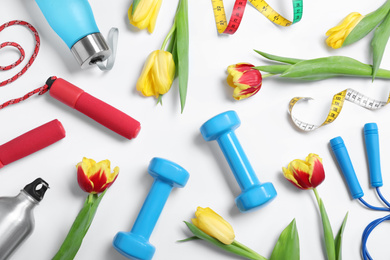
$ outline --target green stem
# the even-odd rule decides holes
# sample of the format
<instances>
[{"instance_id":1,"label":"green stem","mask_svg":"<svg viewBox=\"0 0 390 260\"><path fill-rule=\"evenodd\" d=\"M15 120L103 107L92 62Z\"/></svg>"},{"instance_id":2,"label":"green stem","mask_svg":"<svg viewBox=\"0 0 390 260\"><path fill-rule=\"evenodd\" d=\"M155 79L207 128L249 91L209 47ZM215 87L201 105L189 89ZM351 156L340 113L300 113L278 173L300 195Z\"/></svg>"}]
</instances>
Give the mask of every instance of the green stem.
<instances>
[{"instance_id":1,"label":"green stem","mask_svg":"<svg viewBox=\"0 0 390 260\"><path fill-rule=\"evenodd\" d=\"M390 77L390 71L388 70L383 69L379 69L376 74L376 78L380 78L389 79Z\"/></svg>"},{"instance_id":2,"label":"green stem","mask_svg":"<svg viewBox=\"0 0 390 260\"><path fill-rule=\"evenodd\" d=\"M240 247L245 250L251 253L252 255L253 253L254 258L252 259L265 260L267 259L265 258L259 254L248 247L240 243L236 240L234 240L232 244L234 244L239 247Z\"/></svg>"},{"instance_id":3,"label":"green stem","mask_svg":"<svg viewBox=\"0 0 390 260\"><path fill-rule=\"evenodd\" d=\"M265 78L270 77L276 75L276 74L269 73L267 74L262 75L262 78Z\"/></svg>"},{"instance_id":4,"label":"green stem","mask_svg":"<svg viewBox=\"0 0 390 260\"><path fill-rule=\"evenodd\" d=\"M335 243L333 233L328 216L326 212L325 207L320 197L316 188L313 188L314 194L315 194L320 211L322 223L324 235L323 237L324 237L325 246L327 257L328 260L336 260L336 254Z\"/></svg>"},{"instance_id":5,"label":"green stem","mask_svg":"<svg viewBox=\"0 0 390 260\"><path fill-rule=\"evenodd\" d=\"M105 190L100 196L97 194L89 194L85 201L83 208L80 211L72 225L67 235L60 248L52 260L67 260L74 259L91 224L95 215L98 206L105 193L108 190Z\"/></svg>"},{"instance_id":6,"label":"green stem","mask_svg":"<svg viewBox=\"0 0 390 260\"><path fill-rule=\"evenodd\" d=\"M167 46L168 41L171 37L175 31L176 29L176 19L172 26L169 32L168 33L168 34L164 40L164 41L162 45L161 50L165 50L166 44Z\"/></svg>"},{"instance_id":7,"label":"green stem","mask_svg":"<svg viewBox=\"0 0 390 260\"><path fill-rule=\"evenodd\" d=\"M318 205L320 205L320 199L319 194L316 188L313 188L314 193L317 201Z\"/></svg>"},{"instance_id":8,"label":"green stem","mask_svg":"<svg viewBox=\"0 0 390 260\"><path fill-rule=\"evenodd\" d=\"M95 194L89 193L87 199L87 203L93 203L94 199L95 201L97 197L97 194Z\"/></svg>"},{"instance_id":9,"label":"green stem","mask_svg":"<svg viewBox=\"0 0 390 260\"><path fill-rule=\"evenodd\" d=\"M266 66L257 66L252 68L260 71L263 72L267 72L275 75L277 74L281 74L283 73L293 65L270 65Z\"/></svg>"}]
</instances>

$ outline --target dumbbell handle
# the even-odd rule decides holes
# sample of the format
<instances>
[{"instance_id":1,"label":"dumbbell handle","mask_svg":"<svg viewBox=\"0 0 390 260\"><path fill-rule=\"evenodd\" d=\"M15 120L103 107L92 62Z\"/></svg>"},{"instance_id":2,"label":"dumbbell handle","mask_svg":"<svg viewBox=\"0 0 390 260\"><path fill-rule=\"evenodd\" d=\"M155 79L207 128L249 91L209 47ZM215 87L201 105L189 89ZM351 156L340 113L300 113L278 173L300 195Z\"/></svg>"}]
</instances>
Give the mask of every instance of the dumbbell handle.
<instances>
[{"instance_id":1,"label":"dumbbell handle","mask_svg":"<svg viewBox=\"0 0 390 260\"><path fill-rule=\"evenodd\" d=\"M221 135L217 140L218 143L225 157L228 162L231 169L241 189L242 190L246 190L260 183L241 145L234 132L230 131Z\"/></svg>"},{"instance_id":2,"label":"dumbbell handle","mask_svg":"<svg viewBox=\"0 0 390 260\"><path fill-rule=\"evenodd\" d=\"M368 159L369 168L370 176L370 182L372 187L379 187L383 186L380 161L379 138L377 125L374 123L369 123L364 126L364 132L366 148L366 151Z\"/></svg>"},{"instance_id":3,"label":"dumbbell handle","mask_svg":"<svg viewBox=\"0 0 390 260\"><path fill-rule=\"evenodd\" d=\"M330 140L332 150L336 157L338 163L345 178L350 191L351 195L354 199L360 198L364 196L364 194L357 178L351 161L347 150L343 140L341 137L337 137Z\"/></svg>"},{"instance_id":4,"label":"dumbbell handle","mask_svg":"<svg viewBox=\"0 0 390 260\"><path fill-rule=\"evenodd\" d=\"M170 184L156 178L141 209L131 231L131 233L141 236L147 240L149 239L162 211L167 200L173 187Z\"/></svg>"}]
</instances>

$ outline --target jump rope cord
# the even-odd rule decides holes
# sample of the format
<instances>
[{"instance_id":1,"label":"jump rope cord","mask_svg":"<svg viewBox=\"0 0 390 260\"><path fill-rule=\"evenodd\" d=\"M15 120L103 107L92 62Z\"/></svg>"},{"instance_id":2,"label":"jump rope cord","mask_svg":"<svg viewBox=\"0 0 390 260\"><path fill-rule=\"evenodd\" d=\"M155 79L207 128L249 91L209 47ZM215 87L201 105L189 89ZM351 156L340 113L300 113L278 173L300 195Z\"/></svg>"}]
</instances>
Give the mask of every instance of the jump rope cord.
<instances>
[{"instance_id":1,"label":"jump rope cord","mask_svg":"<svg viewBox=\"0 0 390 260\"><path fill-rule=\"evenodd\" d=\"M24 66L22 70L12 77L4 81L0 82L0 87L1 87L13 82L25 73L32 64L36 58L39 51L40 45L40 38L38 33L36 29L32 25L27 22L19 20L14 20L4 24L0 26L0 32L6 28L15 25L21 25L26 27L31 30L34 36L35 42L35 46L34 51L28 63ZM0 49L7 47L12 47L17 48L20 53L19 59L15 62L7 66L0 66L0 70L5 71L12 69L19 65L23 61L25 57L25 52L23 48L17 43L13 42L5 42L0 44ZM22 97L10 100L0 105L0 110L12 104L18 103L30 97L35 94L41 95L47 92L50 88L46 85L43 86L32 91L28 93Z\"/></svg>"},{"instance_id":2,"label":"jump rope cord","mask_svg":"<svg viewBox=\"0 0 390 260\"><path fill-rule=\"evenodd\" d=\"M390 220L390 215L388 215L381 218L379 218L375 220L368 224L364 231L362 235L362 255L364 260L373 260L373 259L369 253L367 247L367 243L369 236L374 229L380 224L385 221ZM379 187L376 187L376 192L380 199L388 208L382 208L373 206L369 204L361 198L359 198L359 201L363 204L370 209L376 210L379 211L390 211L390 203L385 199L380 191Z\"/></svg>"},{"instance_id":3,"label":"jump rope cord","mask_svg":"<svg viewBox=\"0 0 390 260\"><path fill-rule=\"evenodd\" d=\"M360 198L359 197L359 201L365 206L370 209L380 211L390 211L390 209L388 208L383 207L379 207L373 206L365 201L364 199Z\"/></svg>"},{"instance_id":4,"label":"jump rope cord","mask_svg":"<svg viewBox=\"0 0 390 260\"><path fill-rule=\"evenodd\" d=\"M20 25L25 26L30 29L34 36L35 42L35 46L34 51L28 63L24 66L22 70L12 77L4 81L0 82L0 87L4 86L14 81L24 74L27 70L32 64L37 56L40 46L40 38L38 33L36 29L30 24L24 21L18 20L14 20L4 24L0 26L0 32L6 28L15 25ZM17 66L23 61L25 57L25 53L22 47L18 44L14 42L5 42L0 45L0 49L7 47L12 47L17 48L20 53L19 59L15 62L7 66L0 66L0 70L6 71L11 69Z\"/></svg>"}]
</instances>

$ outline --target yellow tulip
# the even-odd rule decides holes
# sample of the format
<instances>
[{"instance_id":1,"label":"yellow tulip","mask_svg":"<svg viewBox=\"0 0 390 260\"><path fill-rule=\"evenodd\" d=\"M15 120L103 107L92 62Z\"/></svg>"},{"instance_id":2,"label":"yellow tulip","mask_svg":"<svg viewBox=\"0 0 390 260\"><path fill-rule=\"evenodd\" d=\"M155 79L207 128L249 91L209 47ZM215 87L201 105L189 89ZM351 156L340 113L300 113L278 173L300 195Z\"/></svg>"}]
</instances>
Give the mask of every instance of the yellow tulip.
<instances>
[{"instance_id":1,"label":"yellow tulip","mask_svg":"<svg viewBox=\"0 0 390 260\"><path fill-rule=\"evenodd\" d=\"M330 29L326 32L326 36L329 36L326 40L327 45L335 49L340 48L343 44L345 40L350 33L356 26L364 17L364 16L359 13L355 12L349 14L345 19L336 26Z\"/></svg>"},{"instance_id":2,"label":"yellow tulip","mask_svg":"<svg viewBox=\"0 0 390 260\"><path fill-rule=\"evenodd\" d=\"M158 14L162 1L163 0L141 0L138 4L136 9L135 10L133 15L132 13L133 5L132 3L130 7L128 10L128 17L131 24L137 27L142 30L143 29L148 28L148 30L151 34L154 30Z\"/></svg>"},{"instance_id":3,"label":"yellow tulip","mask_svg":"<svg viewBox=\"0 0 390 260\"><path fill-rule=\"evenodd\" d=\"M157 97L168 92L171 86L174 79L175 73L175 65L172 54L169 52L161 50L156 50L149 55L146 61L141 74L137 82L136 86L138 91L142 92L143 96L153 96Z\"/></svg>"},{"instance_id":4,"label":"yellow tulip","mask_svg":"<svg viewBox=\"0 0 390 260\"><path fill-rule=\"evenodd\" d=\"M214 237L221 242L225 244L230 244L234 241L235 235L232 226L219 215L209 208L204 208L198 207L195 214L196 218L192 219L192 223L201 230L210 236Z\"/></svg>"}]
</instances>

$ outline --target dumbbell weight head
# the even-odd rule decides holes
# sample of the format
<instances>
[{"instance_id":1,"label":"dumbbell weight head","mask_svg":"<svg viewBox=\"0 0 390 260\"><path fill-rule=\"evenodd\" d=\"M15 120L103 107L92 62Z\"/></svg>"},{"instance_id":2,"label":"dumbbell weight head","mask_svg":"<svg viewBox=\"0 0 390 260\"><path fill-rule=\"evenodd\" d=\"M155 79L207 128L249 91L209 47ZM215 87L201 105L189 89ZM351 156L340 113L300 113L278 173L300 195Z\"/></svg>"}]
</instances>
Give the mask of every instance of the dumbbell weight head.
<instances>
[{"instance_id":1,"label":"dumbbell weight head","mask_svg":"<svg viewBox=\"0 0 390 260\"><path fill-rule=\"evenodd\" d=\"M148 168L148 172L153 178L162 180L164 182L169 183L172 187L176 187L181 188L185 186L189 178L189 175L187 171L176 163L160 158L155 157L151 161Z\"/></svg>"},{"instance_id":2,"label":"dumbbell weight head","mask_svg":"<svg viewBox=\"0 0 390 260\"><path fill-rule=\"evenodd\" d=\"M268 183L263 183L259 185L254 186L251 188L242 192L236 199L235 202L237 206L241 212L248 212L259 208L266 205L270 202L276 197L277 193L272 183L266 182Z\"/></svg>"},{"instance_id":3,"label":"dumbbell weight head","mask_svg":"<svg viewBox=\"0 0 390 260\"><path fill-rule=\"evenodd\" d=\"M228 131L233 131L239 127L241 123L240 119L235 111L227 111L225 112L220 114L212 118L203 124L201 128L200 129L202 135L206 141L210 141L215 140L223 134Z\"/></svg>"}]
</instances>

